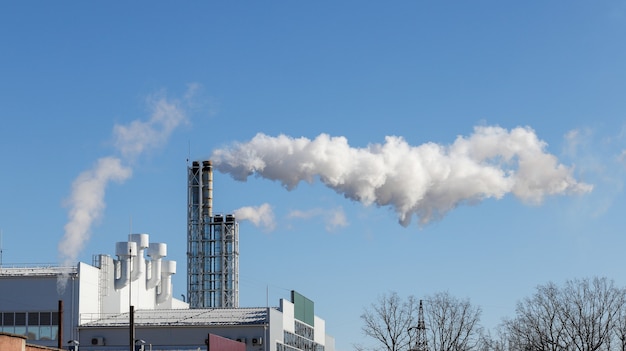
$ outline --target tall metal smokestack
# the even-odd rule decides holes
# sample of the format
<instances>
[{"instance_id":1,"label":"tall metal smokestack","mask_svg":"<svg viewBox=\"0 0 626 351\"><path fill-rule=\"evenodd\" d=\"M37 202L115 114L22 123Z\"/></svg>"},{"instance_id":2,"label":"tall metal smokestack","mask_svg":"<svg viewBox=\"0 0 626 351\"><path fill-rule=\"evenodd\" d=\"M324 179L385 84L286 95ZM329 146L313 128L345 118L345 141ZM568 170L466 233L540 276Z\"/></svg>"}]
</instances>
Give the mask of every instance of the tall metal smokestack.
<instances>
[{"instance_id":1,"label":"tall metal smokestack","mask_svg":"<svg viewBox=\"0 0 626 351\"><path fill-rule=\"evenodd\" d=\"M201 161L193 161L188 170L188 213L187 230L188 240L187 263L187 300L191 308L234 307L238 307L238 260L239 256L238 245L238 225L233 215L213 215L213 177L211 160Z\"/></svg>"},{"instance_id":2,"label":"tall metal smokestack","mask_svg":"<svg viewBox=\"0 0 626 351\"><path fill-rule=\"evenodd\" d=\"M206 161L203 161L202 176L202 192L203 200L202 198L203 206L202 210L204 218L212 218L213 216L212 210L213 190L213 180L212 165L210 160Z\"/></svg>"}]
</instances>

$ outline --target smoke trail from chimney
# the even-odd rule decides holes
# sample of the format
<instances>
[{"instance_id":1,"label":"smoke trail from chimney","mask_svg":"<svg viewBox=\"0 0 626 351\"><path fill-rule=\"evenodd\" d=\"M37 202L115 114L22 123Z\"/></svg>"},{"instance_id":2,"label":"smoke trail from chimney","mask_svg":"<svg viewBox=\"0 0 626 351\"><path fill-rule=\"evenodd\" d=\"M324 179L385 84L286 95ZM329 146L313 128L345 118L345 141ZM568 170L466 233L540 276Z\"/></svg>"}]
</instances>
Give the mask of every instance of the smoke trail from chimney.
<instances>
[{"instance_id":1,"label":"smoke trail from chimney","mask_svg":"<svg viewBox=\"0 0 626 351\"><path fill-rule=\"evenodd\" d=\"M560 164L555 156L545 151L547 144L538 138L530 127L519 127L509 130L495 126L478 126L469 137L460 136L450 145L427 143L412 147L400 136L387 136L384 144L371 144L364 148L352 148L345 137L332 137L324 133L312 140L281 135L274 137L258 134L249 141L214 150L211 159L219 172L230 174L235 180L244 181L252 174L271 180L278 181L288 190L293 190L301 181L312 182L317 179L346 198L368 205L389 206L396 212L400 224L408 227L414 215L422 226L440 218L460 204L473 204L488 198L499 199L509 193L528 204L540 204L546 195L581 194L591 192L594 186L577 181L573 176L573 168Z\"/></svg>"},{"instance_id":2,"label":"smoke trail from chimney","mask_svg":"<svg viewBox=\"0 0 626 351\"><path fill-rule=\"evenodd\" d=\"M265 203L259 206L248 206L237 209L233 213L239 221L246 220L250 221L257 227L261 227L266 231L270 231L274 230L276 225L273 210L270 204Z\"/></svg>"},{"instance_id":3,"label":"smoke trail from chimney","mask_svg":"<svg viewBox=\"0 0 626 351\"><path fill-rule=\"evenodd\" d=\"M325 208L318 208L310 209L305 211L299 210L293 210L288 214L288 218L304 219L317 218L321 218L321 221L324 223L326 232L333 232L340 228L346 227L349 224L347 219L345 213L341 207L329 209Z\"/></svg>"},{"instance_id":4,"label":"smoke trail from chimney","mask_svg":"<svg viewBox=\"0 0 626 351\"><path fill-rule=\"evenodd\" d=\"M149 97L148 104L151 109L151 116L147 121L135 120L127 125L115 125L113 129L113 144L122 157L112 156L100 158L92 168L81 173L72 184L72 190L66 204L69 208L68 221L64 228L64 235L58 245L58 249L61 265L65 267L75 265L79 254L89 240L92 225L101 218L106 205L104 200L106 187L113 181L121 183L130 178L132 174L132 165L137 157L149 150L156 148L164 144L176 127L186 122L186 117L182 107L182 102L178 100L169 100L163 95ZM64 290L68 279L67 274L57 280L57 289L60 295ZM195 90L195 85L190 88Z\"/></svg>"}]
</instances>

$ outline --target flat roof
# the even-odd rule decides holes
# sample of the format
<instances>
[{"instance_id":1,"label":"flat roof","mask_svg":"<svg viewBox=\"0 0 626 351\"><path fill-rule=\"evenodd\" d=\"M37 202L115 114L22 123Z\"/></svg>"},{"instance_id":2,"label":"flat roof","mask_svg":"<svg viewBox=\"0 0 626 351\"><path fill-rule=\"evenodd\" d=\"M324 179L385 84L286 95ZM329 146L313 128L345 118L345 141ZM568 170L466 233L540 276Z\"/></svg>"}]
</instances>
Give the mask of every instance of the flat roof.
<instances>
[{"instance_id":1,"label":"flat roof","mask_svg":"<svg viewBox=\"0 0 626 351\"><path fill-rule=\"evenodd\" d=\"M25 264L23 265L0 266L0 277L18 277L57 276L67 274L76 274L79 269L75 266L42 265L38 264Z\"/></svg>"},{"instance_id":2,"label":"flat roof","mask_svg":"<svg viewBox=\"0 0 626 351\"><path fill-rule=\"evenodd\" d=\"M209 325L218 326L257 325L265 323L267 319L267 308L255 307L257 308L226 308L204 309L179 309L157 310L136 310L134 314L134 322L136 326L180 326ZM94 316L98 319L90 318L89 322L82 323L79 327L109 327L128 326L129 322L129 313L123 313L119 314L103 315ZM81 320L85 320L84 315Z\"/></svg>"}]
</instances>

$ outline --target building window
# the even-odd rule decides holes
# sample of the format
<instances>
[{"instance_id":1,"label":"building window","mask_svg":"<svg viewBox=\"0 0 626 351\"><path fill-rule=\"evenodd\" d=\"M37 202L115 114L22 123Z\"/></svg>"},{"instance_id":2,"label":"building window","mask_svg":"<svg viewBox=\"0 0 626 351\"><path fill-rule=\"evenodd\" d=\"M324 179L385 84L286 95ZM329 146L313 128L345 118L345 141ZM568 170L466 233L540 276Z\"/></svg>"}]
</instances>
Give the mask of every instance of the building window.
<instances>
[{"instance_id":1,"label":"building window","mask_svg":"<svg viewBox=\"0 0 626 351\"><path fill-rule=\"evenodd\" d=\"M314 340L314 328L304 323L302 323L296 320L295 323L295 333L300 336L304 337L311 340Z\"/></svg>"},{"instance_id":2,"label":"building window","mask_svg":"<svg viewBox=\"0 0 626 351\"><path fill-rule=\"evenodd\" d=\"M292 333L285 331L284 334L284 344L285 350L278 350L281 351L290 351L294 350L313 351L324 351L324 346L316 343L312 340L302 336Z\"/></svg>"},{"instance_id":3,"label":"building window","mask_svg":"<svg viewBox=\"0 0 626 351\"><path fill-rule=\"evenodd\" d=\"M14 312L4 312L3 314L2 312L2 317L1 322L2 320L2 326L1 330L4 332L10 333L14 333L15 330L14 325Z\"/></svg>"},{"instance_id":4,"label":"building window","mask_svg":"<svg viewBox=\"0 0 626 351\"><path fill-rule=\"evenodd\" d=\"M58 331L58 312L2 312L0 315L0 331L26 336L30 340L56 340Z\"/></svg>"}]
</instances>

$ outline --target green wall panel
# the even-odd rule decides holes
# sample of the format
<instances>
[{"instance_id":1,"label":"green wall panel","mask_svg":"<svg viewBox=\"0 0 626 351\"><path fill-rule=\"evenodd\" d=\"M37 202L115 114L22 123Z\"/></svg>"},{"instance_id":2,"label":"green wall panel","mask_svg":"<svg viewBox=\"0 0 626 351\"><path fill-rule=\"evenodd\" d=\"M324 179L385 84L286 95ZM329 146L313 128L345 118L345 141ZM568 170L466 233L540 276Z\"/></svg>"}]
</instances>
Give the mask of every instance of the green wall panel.
<instances>
[{"instance_id":1,"label":"green wall panel","mask_svg":"<svg viewBox=\"0 0 626 351\"><path fill-rule=\"evenodd\" d=\"M292 290L291 293L291 299L294 306L294 317L298 320L311 326L314 326L314 302L302 295L297 292Z\"/></svg>"}]
</instances>

